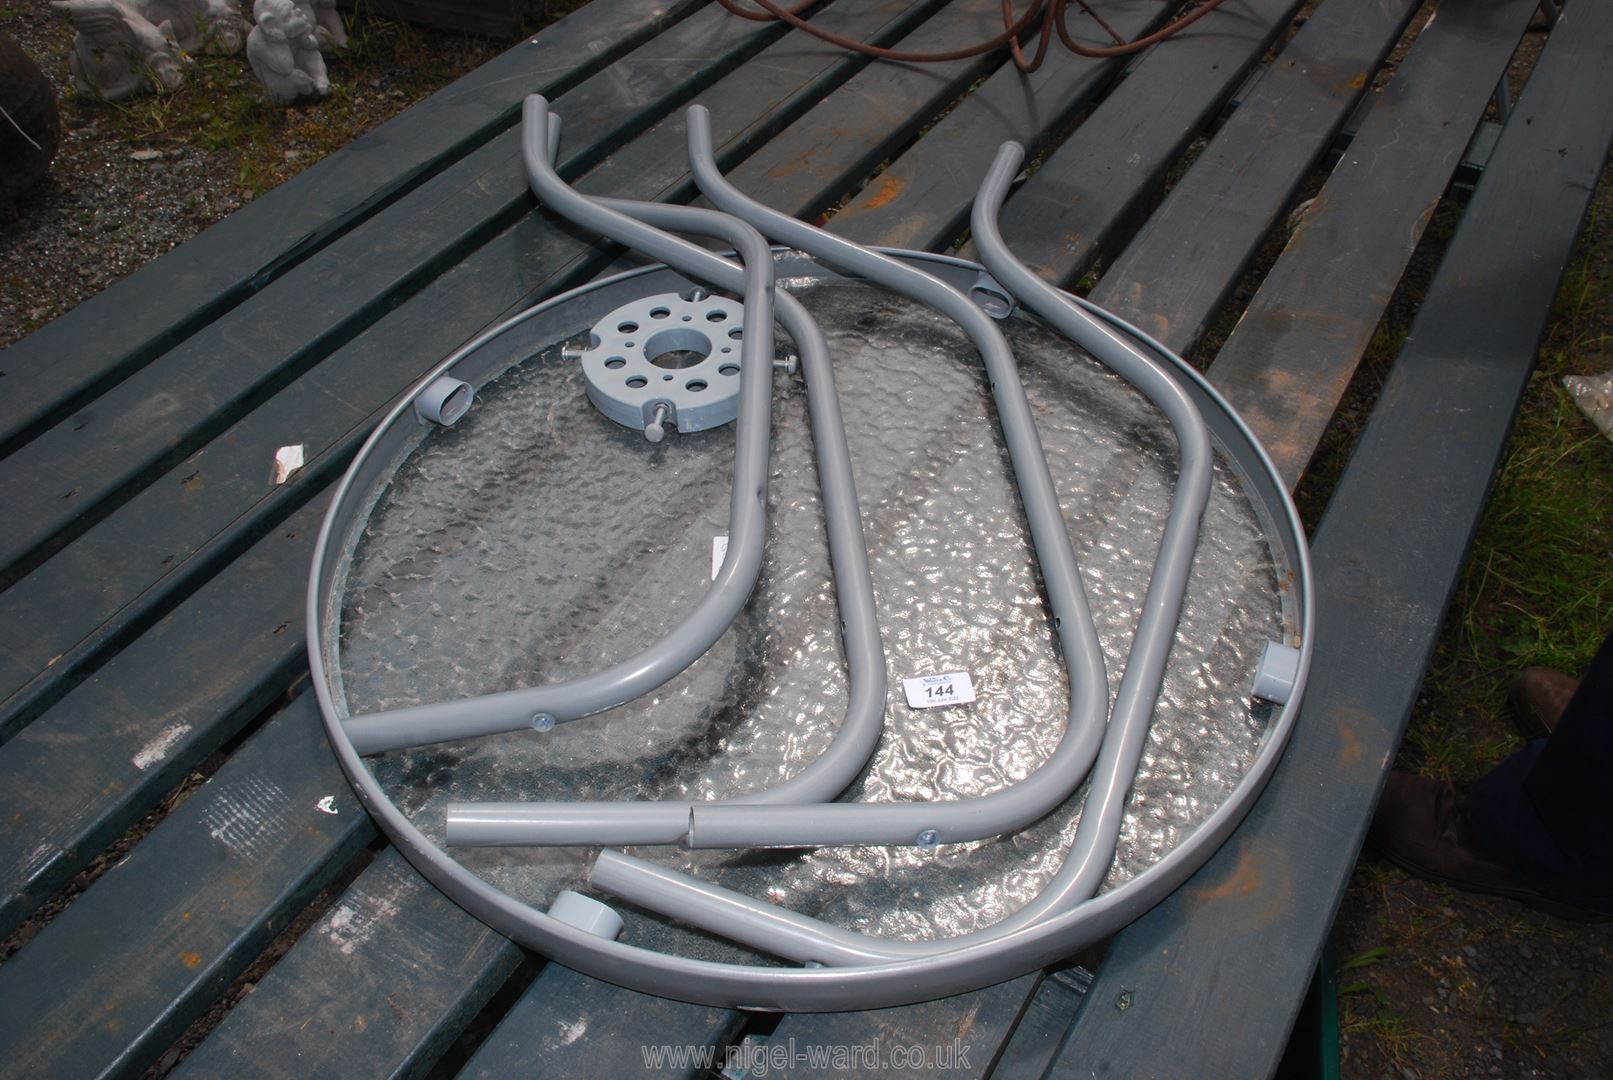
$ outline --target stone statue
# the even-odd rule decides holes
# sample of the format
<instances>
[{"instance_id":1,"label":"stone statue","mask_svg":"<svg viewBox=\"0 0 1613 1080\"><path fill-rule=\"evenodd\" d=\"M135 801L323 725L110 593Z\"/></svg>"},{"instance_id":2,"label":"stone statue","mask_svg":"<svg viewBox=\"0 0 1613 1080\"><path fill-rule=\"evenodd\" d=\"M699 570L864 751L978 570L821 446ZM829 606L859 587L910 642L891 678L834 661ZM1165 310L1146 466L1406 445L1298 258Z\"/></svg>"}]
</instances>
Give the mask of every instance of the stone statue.
<instances>
[{"instance_id":1,"label":"stone statue","mask_svg":"<svg viewBox=\"0 0 1613 1080\"><path fill-rule=\"evenodd\" d=\"M246 39L248 25L235 4L225 0L129 0L130 4L153 25L169 24L180 47L189 54L233 55L240 52Z\"/></svg>"},{"instance_id":2,"label":"stone statue","mask_svg":"<svg viewBox=\"0 0 1613 1080\"><path fill-rule=\"evenodd\" d=\"M123 0L53 0L52 6L66 14L76 31L69 63L77 90L115 102L145 91L158 92L176 90L183 82L180 48L168 23L153 24Z\"/></svg>"},{"instance_id":3,"label":"stone statue","mask_svg":"<svg viewBox=\"0 0 1613 1080\"><path fill-rule=\"evenodd\" d=\"M274 104L288 105L303 97L328 95L330 91L326 70L314 32L312 20L291 0L256 0L253 11L256 23L247 40L247 57L254 71L264 85L268 99Z\"/></svg>"},{"instance_id":4,"label":"stone statue","mask_svg":"<svg viewBox=\"0 0 1613 1080\"><path fill-rule=\"evenodd\" d=\"M297 5L314 25L314 32L322 51L327 53L345 49L349 41L340 13L336 10L336 0L296 0Z\"/></svg>"}]
</instances>

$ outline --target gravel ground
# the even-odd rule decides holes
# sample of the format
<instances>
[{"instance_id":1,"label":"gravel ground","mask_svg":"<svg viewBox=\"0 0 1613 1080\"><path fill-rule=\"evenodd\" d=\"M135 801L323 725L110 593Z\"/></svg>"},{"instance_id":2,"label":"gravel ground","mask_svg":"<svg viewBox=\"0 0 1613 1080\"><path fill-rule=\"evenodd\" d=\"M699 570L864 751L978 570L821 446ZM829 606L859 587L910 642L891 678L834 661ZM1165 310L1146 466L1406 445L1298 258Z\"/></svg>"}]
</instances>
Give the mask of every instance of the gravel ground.
<instances>
[{"instance_id":1,"label":"gravel ground","mask_svg":"<svg viewBox=\"0 0 1613 1080\"><path fill-rule=\"evenodd\" d=\"M147 96L116 104L76 99L67 65L73 30L46 0L13 0L0 8L0 30L14 37L55 86L65 131L49 178L19 200L16 221L0 224L0 347L8 345L192 236L238 207L504 49L508 46L371 18L354 24L348 53L329 58L332 97L284 111L267 105L243 57L198 57L188 66L184 88L168 97ZM243 13L250 13L250 0L241 0Z\"/></svg>"},{"instance_id":2,"label":"gravel ground","mask_svg":"<svg viewBox=\"0 0 1613 1080\"><path fill-rule=\"evenodd\" d=\"M263 106L242 58L202 58L191 68L187 88L171 100L145 99L122 107L74 100L66 65L71 32L45 0L17 0L0 10L0 23L45 70L61 98L64 136L50 179L21 200L16 221L0 224L0 347L7 345L180 243L266 189L500 51L503 46L373 20L355 27L353 51L330 62L336 91L329 100L283 112ZM1414 879L1368 858L1357 868L1335 930L1347 1077L1599 1077L1613 1075L1613 925L1584 926L1553 920L1510 902L1464 895ZM1604 181L1596 243L1608 247L1609 202Z\"/></svg>"}]
</instances>

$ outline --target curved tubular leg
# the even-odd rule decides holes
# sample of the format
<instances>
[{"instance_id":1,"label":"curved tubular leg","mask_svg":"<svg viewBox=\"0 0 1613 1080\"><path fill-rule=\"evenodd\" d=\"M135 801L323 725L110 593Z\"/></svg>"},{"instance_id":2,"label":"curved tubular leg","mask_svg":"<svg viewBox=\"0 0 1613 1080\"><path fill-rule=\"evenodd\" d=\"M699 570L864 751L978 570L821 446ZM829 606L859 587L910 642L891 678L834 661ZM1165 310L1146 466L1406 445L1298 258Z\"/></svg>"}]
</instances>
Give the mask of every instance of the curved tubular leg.
<instances>
[{"instance_id":1,"label":"curved tubular leg","mask_svg":"<svg viewBox=\"0 0 1613 1080\"><path fill-rule=\"evenodd\" d=\"M828 748L795 776L762 792L734 797L726 802L824 802L840 794L857 778L876 748L882 732L887 690L887 673L852 466L828 345L820 328L800 302L782 288L774 291L779 320L798 346L805 385L838 609L843 626L842 643L846 653L849 689L846 715ZM703 234L715 212L686 206L596 198L601 205L666 230ZM701 277L735 292L744 287L744 269L692 243L687 250L689 268L699 265Z\"/></svg>"},{"instance_id":2,"label":"curved tubular leg","mask_svg":"<svg viewBox=\"0 0 1613 1080\"><path fill-rule=\"evenodd\" d=\"M988 269L1002 286L1142 391L1166 415L1177 437L1181 464L1178 483L1111 722L1072 848L1051 883L1031 902L990 928L943 942L884 941L837 927L617 852L601 852L592 874L592 884L641 906L790 959L840 965L863 964L946 951L965 941L990 940L1076 906L1096 892L1113 858L1115 842L1180 611L1200 521L1209 496L1213 458L1208 432L1202 416L1177 381L1108 326L1084 311L1017 261L1002 241L997 222L1006 193L1024 155L1016 143L1001 147L972 210L972 233Z\"/></svg>"},{"instance_id":3,"label":"curved tubular leg","mask_svg":"<svg viewBox=\"0 0 1613 1080\"><path fill-rule=\"evenodd\" d=\"M1178 442L1180 474L1111 718L1119 736L1105 740L1093 777L1070 859L1079 862L1085 896L1095 892L1110 864L1126 801L1134 779L1180 615L1201 521L1211 490L1213 452L1205 420L1179 383L1112 329L1086 313L1069 298L1018 261L1003 241L997 221L1010 184L1025 154L1016 142L1003 143L973 205L971 220L972 236L990 273L1017 298L1144 393L1166 415Z\"/></svg>"},{"instance_id":4,"label":"curved tubular leg","mask_svg":"<svg viewBox=\"0 0 1613 1080\"><path fill-rule=\"evenodd\" d=\"M582 678L466 699L385 711L347 719L343 726L360 754L523 729L542 716L547 724L574 720L637 698L670 680L699 658L733 622L751 593L760 571L766 530L765 511L771 413L772 350L770 333L746 336L741 349L740 399L730 511L728 552L712 587L672 631L638 655ZM549 163L550 130L546 102L536 95L525 100L523 148L531 181L540 199L565 216L673 266L688 262L683 242L616 212L599 208L560 182ZM745 261L746 325L773 326L773 261L769 246L753 229L717 214L706 226L734 245Z\"/></svg>"},{"instance_id":5,"label":"curved tubular leg","mask_svg":"<svg viewBox=\"0 0 1613 1080\"><path fill-rule=\"evenodd\" d=\"M978 839L1014 831L1046 815L1073 792L1088 772L1104 739L1107 687L1101 650L1051 476L1009 346L995 322L964 295L930 275L752 202L725 182L713 159L707 111L697 106L688 111L691 160L699 187L714 204L816 257L937 308L960 324L984 357L1071 684L1071 706L1063 736L1048 759L1024 782L982 797L939 803L907 803L738 806L728 803L503 803L449 804L445 839L454 846L679 844L709 848L942 843Z\"/></svg>"}]
</instances>

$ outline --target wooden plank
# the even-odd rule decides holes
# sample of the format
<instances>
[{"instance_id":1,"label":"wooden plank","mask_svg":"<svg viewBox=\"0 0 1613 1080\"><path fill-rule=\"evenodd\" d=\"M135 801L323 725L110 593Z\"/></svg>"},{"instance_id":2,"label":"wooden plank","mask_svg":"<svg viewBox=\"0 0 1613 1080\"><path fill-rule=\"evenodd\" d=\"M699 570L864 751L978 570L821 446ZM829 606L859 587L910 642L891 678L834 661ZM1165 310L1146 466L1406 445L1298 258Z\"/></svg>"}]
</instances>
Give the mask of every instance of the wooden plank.
<instances>
[{"instance_id":1,"label":"wooden plank","mask_svg":"<svg viewBox=\"0 0 1613 1080\"><path fill-rule=\"evenodd\" d=\"M1039 971L974 992L907 1006L855 1012L786 1015L768 1039L767 1050L780 1056L767 1059L769 1076L853 1078L888 1070L914 1076L984 1076L1003 1043L1009 1038L1043 978Z\"/></svg>"},{"instance_id":2,"label":"wooden plank","mask_svg":"<svg viewBox=\"0 0 1613 1080\"><path fill-rule=\"evenodd\" d=\"M898 147L978 77L1000 64L1000 56L978 56L943 64L869 64L809 111L774 118L776 138L722 146L717 159L737 185L753 184L770 205L795 214L815 213L874 167L872 163ZM954 0L945 7L945 18L933 19L903 37L900 47L916 52L938 52L976 42L1002 30L1002 7L973 0ZM654 165L647 147L628 147L582 183L582 189L601 193L621 187L628 177ZM713 132L725 131L720 115L735 106L722 86L701 100L713 113ZM695 197L694 183L685 173L680 184L665 190L668 200L687 201ZM684 138L683 114L675 114L662 123Z\"/></svg>"},{"instance_id":3,"label":"wooden plank","mask_svg":"<svg viewBox=\"0 0 1613 1080\"><path fill-rule=\"evenodd\" d=\"M1397 284L1439 202L1537 4L1532 0L1452 7L1420 38L1370 112L1214 362L1211 378L1258 435L1290 487L1297 484L1373 336Z\"/></svg>"},{"instance_id":4,"label":"wooden plank","mask_svg":"<svg viewBox=\"0 0 1613 1080\"><path fill-rule=\"evenodd\" d=\"M245 744L208 784L172 812L123 862L110 870L0 968L0 1057L16 1076L135 1076L152 1062L373 835L373 828L330 755L312 695L303 695Z\"/></svg>"},{"instance_id":5,"label":"wooden plank","mask_svg":"<svg viewBox=\"0 0 1613 1080\"><path fill-rule=\"evenodd\" d=\"M526 92L561 94L703 6L704 0L615 0L583 7L354 142L345 152L327 158L3 352L7 394L0 397L0 454L8 452L227 311L343 233L509 125Z\"/></svg>"},{"instance_id":6,"label":"wooden plank","mask_svg":"<svg viewBox=\"0 0 1613 1080\"><path fill-rule=\"evenodd\" d=\"M514 129L493 140L376 215L365 228L346 234L288 274L98 398L92 406L36 437L0 463L0 500L12 508L17 524L0 538L0 584L9 582L224 429L268 395L351 339L531 208ZM735 19L717 7L685 20L563 97L576 136L563 156L563 169L574 174L621 144L669 107L690 96L782 34L777 28ZM457 324L466 336L481 324L465 320Z\"/></svg>"},{"instance_id":7,"label":"wooden plank","mask_svg":"<svg viewBox=\"0 0 1613 1080\"><path fill-rule=\"evenodd\" d=\"M507 1077L614 1077L646 1074L690 1077L702 1074L702 1051L710 1051L736 1033L743 1024L742 1013L629 992L553 963L547 965L479 1048L459 1076L481 1080L503 1080ZM662 1046L671 1051L667 1058L655 1058ZM687 1047L688 1057L678 1057Z\"/></svg>"},{"instance_id":8,"label":"wooden plank","mask_svg":"<svg viewBox=\"0 0 1613 1080\"><path fill-rule=\"evenodd\" d=\"M1019 139L1033 156L1049 134L1065 125L1121 71L1123 61L1091 59L1059 52L1034 73L1024 74L1011 63L1002 64L980 88L965 98L831 219L829 230L855 241L924 250L941 250L966 229L969 210L996 146L1004 139ZM1169 13L1166 5L1148 0L1130 0L1105 7L1105 19L1127 38L1145 35Z\"/></svg>"},{"instance_id":9,"label":"wooden plank","mask_svg":"<svg viewBox=\"0 0 1613 1080\"><path fill-rule=\"evenodd\" d=\"M115 648L192 580L252 539L312 481L320 483L339 468L386 406L438 358L517 301L539 289L550 293L574 282L602 250L543 216L529 215L379 321L111 513L0 598L0 725L23 725L107 649ZM742 151L765 134L767 124L796 115L857 66L836 49L788 38L710 92L723 147ZM685 181L681 125L658 125L631 145L648 160L624 177L612 193L658 198ZM903 32L934 8L898 0L844 0L818 20L843 32L884 37ZM277 446L303 443L309 466L293 486L274 486L268 465ZM489 178L463 182L468 189L525 190L512 136ZM589 98L561 100L571 130L599 129L607 118ZM580 138L570 159L593 155L590 142Z\"/></svg>"},{"instance_id":10,"label":"wooden plank","mask_svg":"<svg viewBox=\"0 0 1613 1080\"><path fill-rule=\"evenodd\" d=\"M302 643L303 587L324 500L316 500L221 574L23 733L0 748L0 933L9 932L129 825L149 809L191 769L269 704L306 666Z\"/></svg>"},{"instance_id":11,"label":"wooden plank","mask_svg":"<svg viewBox=\"0 0 1613 1080\"><path fill-rule=\"evenodd\" d=\"M1407 0L1371 0L1367 3L1322 5L1286 45L1242 106L1234 113L1090 295L1094 302L1132 321L1179 352L1198 338L1308 171L1316 163L1400 33ZM1015 252L1056 280L1067 281L1074 266L1063 254L1065 240L1054 233L1036 242L1024 237Z\"/></svg>"},{"instance_id":12,"label":"wooden plank","mask_svg":"<svg viewBox=\"0 0 1613 1080\"><path fill-rule=\"evenodd\" d=\"M243 563L238 561L169 618L185 625L170 636L154 630L87 683L94 691L79 690L47 715L0 753L0 776L17 775L16 799L30 810L24 818L0 827L0 851L16 851L9 903L0 906L0 924L21 918L154 800L182 772L227 736L230 722L250 714L238 702L272 696L301 664L301 635L285 636L282 627L301 625L301 589L286 589L283 582L301 574L311 554L306 526L320 510L313 505L292 518L293 526L269 534ZM350 450L363 436L367 417L344 416L332 403L352 402L389 356L410 365L399 383L416 376L422 343L445 333L439 310L461 310L453 301L499 303L499 289L511 290L511 266L526 265L537 275L547 263L527 258L534 236L558 232L542 218L533 215L490 247L486 260L466 262L448 275L457 292L435 304L412 305L387 322L388 331L346 369L347 383L312 381L308 396L284 395L275 399L287 426L265 425L264 449L285 441L295 416L305 425L298 433L307 439L308 424L329 423ZM143 657L178 637L207 652L221 674L212 682L223 702L207 697L164 707L184 711L183 719L149 706L124 729L130 749L108 749L98 767L82 767L66 776L52 749L64 740L97 738L94 704L102 694L122 694L126 672L162 672ZM265 484L261 454L214 459L214 471L175 485L191 495L232 492L250 483ZM160 768L149 775L129 769L128 758L148 742L179 725L188 728L168 743ZM189 521L198 511L193 503L152 513L122 535L138 550L141 530L160 530L164 520ZM752 107L765 110L768 100L752 94ZM38 602L48 605L52 591L43 591ZM166 718L168 727L142 721ZM39 777L37 788L28 786L28 777Z\"/></svg>"},{"instance_id":13,"label":"wooden plank","mask_svg":"<svg viewBox=\"0 0 1613 1080\"><path fill-rule=\"evenodd\" d=\"M1286 0L1253 0L1222 19L1210 17L1144 55L1131 73L1073 135L1048 156L1006 205L1000 221L1004 240L1042 276L1062 284L1082 274L1102 250L1112 247L1118 234L1133 227L1145 204L1153 200L1171 166L1221 109L1280 30L1286 29L1298 5ZM1400 0L1402 22L1416 8L1415 0ZM1328 0L1333 8L1358 7L1354 0ZM1311 18L1332 18L1325 3Z\"/></svg>"},{"instance_id":14,"label":"wooden plank","mask_svg":"<svg viewBox=\"0 0 1613 1080\"><path fill-rule=\"evenodd\" d=\"M1300 722L1271 785L1231 841L1186 885L1115 939L1058 1065L1059 1075L1169 1075L1187 1060L1203 1075L1264 1075L1274 1069L1349 876L1479 519L1560 280L1613 138L1613 104L1603 74L1613 62L1613 8L1585 4L1568 10L1548 42L1452 242L1312 545L1318 591L1317 657ZM1216 994L1215 986L1253 986L1262 993ZM1128 1008L1112 1007L1124 991Z\"/></svg>"},{"instance_id":15,"label":"wooden plank","mask_svg":"<svg viewBox=\"0 0 1613 1080\"><path fill-rule=\"evenodd\" d=\"M361 6L366 14L381 15L421 25L496 38L514 35L520 31L524 5L516 0L347 0L337 6L350 10L358 10Z\"/></svg>"},{"instance_id":16,"label":"wooden plank","mask_svg":"<svg viewBox=\"0 0 1613 1080\"><path fill-rule=\"evenodd\" d=\"M1066 972L1049 972L1027 1004L1023 1016L992 1065L991 1074L1006 1077L1022 1077L1041 1076L1051 1063L1079 1010L1091 981L1084 971L1079 979Z\"/></svg>"},{"instance_id":17,"label":"wooden plank","mask_svg":"<svg viewBox=\"0 0 1613 1080\"><path fill-rule=\"evenodd\" d=\"M361 1062L363 1074L378 1076L418 1075L428 1069L520 962L521 949L464 912L417 873L393 847L366 868L341 897L171 1075L178 1077L231 1077L237 1080L352 1075Z\"/></svg>"}]
</instances>

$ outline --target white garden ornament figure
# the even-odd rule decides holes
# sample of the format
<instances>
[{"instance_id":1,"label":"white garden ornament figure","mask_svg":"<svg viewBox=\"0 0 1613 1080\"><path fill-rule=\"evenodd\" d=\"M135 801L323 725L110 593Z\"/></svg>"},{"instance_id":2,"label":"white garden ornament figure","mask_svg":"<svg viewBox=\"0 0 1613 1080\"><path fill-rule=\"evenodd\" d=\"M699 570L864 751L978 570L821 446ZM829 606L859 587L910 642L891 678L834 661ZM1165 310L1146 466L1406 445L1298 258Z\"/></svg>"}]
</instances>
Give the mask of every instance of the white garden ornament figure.
<instances>
[{"instance_id":1,"label":"white garden ornament figure","mask_svg":"<svg viewBox=\"0 0 1613 1080\"><path fill-rule=\"evenodd\" d=\"M175 91L183 82L182 54L169 23L154 24L123 0L55 0L51 6L66 14L76 31L69 65L78 91L115 102L143 92Z\"/></svg>"},{"instance_id":2,"label":"white garden ornament figure","mask_svg":"<svg viewBox=\"0 0 1613 1080\"><path fill-rule=\"evenodd\" d=\"M349 41L340 13L336 10L336 0L294 0L314 26L314 33L322 51L328 53L345 49Z\"/></svg>"},{"instance_id":3,"label":"white garden ornament figure","mask_svg":"<svg viewBox=\"0 0 1613 1080\"><path fill-rule=\"evenodd\" d=\"M235 4L227 0L129 0L130 4L154 25L168 23L179 46L188 54L234 55L240 52L246 39L248 25Z\"/></svg>"},{"instance_id":4,"label":"white garden ornament figure","mask_svg":"<svg viewBox=\"0 0 1613 1080\"><path fill-rule=\"evenodd\" d=\"M273 104L288 105L303 97L326 96L330 91L326 70L314 32L313 23L293 0L256 0L253 11L256 23L247 40L247 55L254 72L263 84L268 98Z\"/></svg>"}]
</instances>

